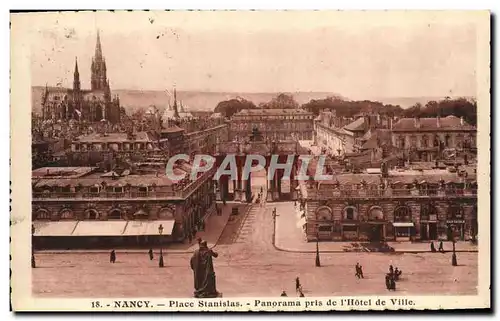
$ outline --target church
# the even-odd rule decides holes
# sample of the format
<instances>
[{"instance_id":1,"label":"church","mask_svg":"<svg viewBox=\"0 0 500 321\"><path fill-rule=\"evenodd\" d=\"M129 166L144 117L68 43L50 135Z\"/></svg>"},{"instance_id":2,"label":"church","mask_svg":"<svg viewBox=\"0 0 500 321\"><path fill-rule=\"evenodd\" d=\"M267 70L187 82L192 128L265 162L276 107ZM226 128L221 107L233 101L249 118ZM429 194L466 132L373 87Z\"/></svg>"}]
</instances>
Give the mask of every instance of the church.
<instances>
[{"instance_id":1,"label":"church","mask_svg":"<svg viewBox=\"0 0 500 321\"><path fill-rule=\"evenodd\" d=\"M106 67L106 62L103 56L99 34L98 30L95 52L91 65L91 90L86 90L81 88L80 76L78 68L78 63L75 58L75 64L73 85L73 89L63 88L50 88L46 87L42 99L42 116L44 120L61 121L66 121L71 120L92 122L105 121L116 123L120 123L120 102L118 96L112 97Z\"/></svg>"}]
</instances>

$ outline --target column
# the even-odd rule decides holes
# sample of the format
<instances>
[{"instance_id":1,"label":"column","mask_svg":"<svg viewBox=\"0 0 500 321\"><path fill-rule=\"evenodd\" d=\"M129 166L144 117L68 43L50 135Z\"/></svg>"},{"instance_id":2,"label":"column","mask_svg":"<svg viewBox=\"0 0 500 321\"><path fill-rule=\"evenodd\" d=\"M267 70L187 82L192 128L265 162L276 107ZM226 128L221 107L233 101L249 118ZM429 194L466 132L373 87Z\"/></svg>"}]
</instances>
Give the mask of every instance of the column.
<instances>
[{"instance_id":1,"label":"column","mask_svg":"<svg viewBox=\"0 0 500 321\"><path fill-rule=\"evenodd\" d=\"M266 181L267 179L266 200L268 202L272 202L273 200L272 194L273 188L273 184L274 182L272 178L269 178L269 170L270 172L269 164L271 157L266 157Z\"/></svg>"}]
</instances>

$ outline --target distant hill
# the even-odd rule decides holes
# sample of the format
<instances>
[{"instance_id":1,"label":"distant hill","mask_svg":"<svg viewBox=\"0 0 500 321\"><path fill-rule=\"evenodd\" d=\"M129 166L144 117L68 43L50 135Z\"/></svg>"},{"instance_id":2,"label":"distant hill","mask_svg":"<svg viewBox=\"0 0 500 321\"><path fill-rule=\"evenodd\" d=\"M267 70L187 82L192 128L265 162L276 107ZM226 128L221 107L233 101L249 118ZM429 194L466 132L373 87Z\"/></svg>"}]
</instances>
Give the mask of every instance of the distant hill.
<instances>
[{"instance_id":1,"label":"distant hill","mask_svg":"<svg viewBox=\"0 0 500 321\"><path fill-rule=\"evenodd\" d=\"M269 101L277 95L277 93L244 93L222 92L181 91L177 91L177 99L182 102L186 110L213 111L219 102L239 97L252 101L257 105ZM113 95L119 95L121 105L126 108L127 113L131 113L140 108L147 108L152 105L154 105L161 110L167 107L169 102L173 102L173 92L168 93L164 91L144 90L120 90L112 90ZM299 92L297 93L292 93L295 100L300 104L306 103L312 99L321 99L330 96L337 96L339 94L322 92ZM34 111L39 112L40 110L42 95L45 87L39 86L32 86L32 104Z\"/></svg>"},{"instance_id":2,"label":"distant hill","mask_svg":"<svg viewBox=\"0 0 500 321\"><path fill-rule=\"evenodd\" d=\"M252 101L256 105L268 102L279 93L253 93L219 92L185 91L178 91L177 96L178 100L182 101L186 110L213 111L219 102L239 97ZM128 90L121 89L112 91L112 95L119 94L121 105L126 108L127 113L131 113L138 109L142 108L147 109L149 106L154 105L161 110L168 106L168 102L173 100L172 93L168 93L164 91L148 90ZM419 102L424 105L431 100L439 100L445 97L397 97L395 98L362 98L367 100L378 101L386 104L399 105L403 108L408 108ZM336 96L346 100L348 99L336 93L328 92L297 92L291 93L296 101L301 105L308 102L312 99L323 99L329 96ZM41 98L45 87L41 86L32 86L32 107L35 112L41 111Z\"/></svg>"}]
</instances>

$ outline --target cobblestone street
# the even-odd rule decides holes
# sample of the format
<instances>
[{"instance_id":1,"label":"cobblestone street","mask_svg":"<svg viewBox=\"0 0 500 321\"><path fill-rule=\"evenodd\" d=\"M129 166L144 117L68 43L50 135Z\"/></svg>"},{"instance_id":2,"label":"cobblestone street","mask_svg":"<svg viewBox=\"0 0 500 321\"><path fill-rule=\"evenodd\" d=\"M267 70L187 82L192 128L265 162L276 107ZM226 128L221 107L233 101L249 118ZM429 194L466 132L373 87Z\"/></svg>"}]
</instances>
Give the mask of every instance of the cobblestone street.
<instances>
[{"instance_id":1,"label":"cobblestone street","mask_svg":"<svg viewBox=\"0 0 500 321\"><path fill-rule=\"evenodd\" d=\"M403 271L402 281L398 282L397 294L476 294L477 274L477 253L458 253L459 267L451 267L451 253L440 254L434 253L321 253L321 267L315 267L315 254L279 251L273 245L273 227L272 210L276 204L269 204L265 206L254 205L226 226L215 249L220 255L215 261L218 289L225 297L278 296L283 289L291 296L295 295L295 276L300 278L306 296L322 296L368 294L389 294L385 288L384 277L390 263ZM50 297L192 297L193 285L192 271L189 267L190 253L168 253L165 257L165 268L158 268L157 254L152 262L148 259L147 250L142 253L122 253L117 250L117 262L110 265L108 253L37 253L37 268L33 270L33 290L36 295ZM354 266L357 261L363 266L365 279L357 280L354 276Z\"/></svg>"}]
</instances>

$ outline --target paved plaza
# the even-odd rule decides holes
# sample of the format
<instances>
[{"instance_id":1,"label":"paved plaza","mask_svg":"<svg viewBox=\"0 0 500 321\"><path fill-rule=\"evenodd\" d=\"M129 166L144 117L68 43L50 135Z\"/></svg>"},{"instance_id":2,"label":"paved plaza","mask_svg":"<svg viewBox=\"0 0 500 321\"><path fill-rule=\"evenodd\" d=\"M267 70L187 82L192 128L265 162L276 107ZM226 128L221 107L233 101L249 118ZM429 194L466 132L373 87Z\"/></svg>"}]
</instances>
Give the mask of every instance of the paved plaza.
<instances>
[{"instance_id":1,"label":"paved plaza","mask_svg":"<svg viewBox=\"0 0 500 321\"><path fill-rule=\"evenodd\" d=\"M284 229L275 235L272 211L276 206L281 218L295 213L285 214L294 203L269 203L263 206L255 204L230 221L217 237L218 242L215 248L220 257L214 260L218 287L225 297L268 297L279 296L284 289L290 296L296 296L294 278L300 278L306 296L315 296L395 294L386 290L384 276L390 264L403 270L402 280L398 282L396 295L440 294L475 294L478 275L477 252L458 253L459 266L451 267L451 253L351 253L324 252L320 254L322 267L315 267L315 253L278 250L273 243L274 236L285 244ZM147 250L123 251L117 250L117 262L110 265L108 253L77 252L36 253L38 268L32 270L34 295L48 297L192 297L193 287L193 276L189 266L190 248L184 251L167 250L164 268L159 268L157 252L153 261L148 260ZM354 277L354 265L358 262L363 266L365 279L359 280ZM289 229L290 234L297 232Z\"/></svg>"}]
</instances>

